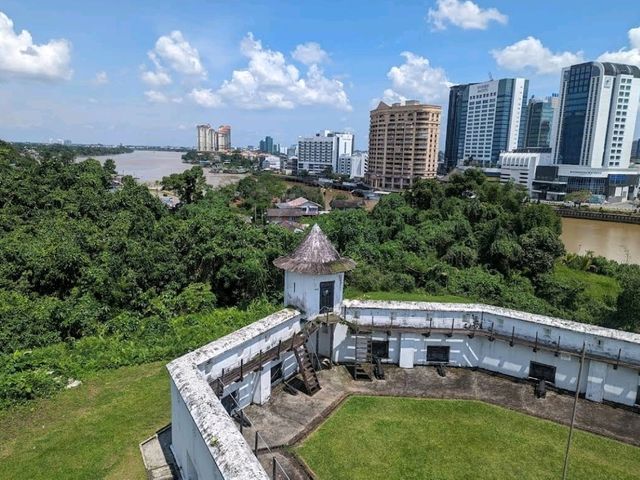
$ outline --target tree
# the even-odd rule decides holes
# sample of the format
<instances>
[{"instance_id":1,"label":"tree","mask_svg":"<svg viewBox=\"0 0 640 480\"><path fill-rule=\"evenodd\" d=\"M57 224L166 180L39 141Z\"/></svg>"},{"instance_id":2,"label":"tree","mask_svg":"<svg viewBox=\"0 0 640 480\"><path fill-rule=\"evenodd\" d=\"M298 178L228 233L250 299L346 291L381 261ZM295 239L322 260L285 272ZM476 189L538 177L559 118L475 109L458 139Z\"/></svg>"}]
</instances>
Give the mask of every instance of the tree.
<instances>
[{"instance_id":1,"label":"tree","mask_svg":"<svg viewBox=\"0 0 640 480\"><path fill-rule=\"evenodd\" d=\"M629 331L640 332L640 295L637 293L640 292L640 273L635 265L636 268L626 268L619 280L623 288L618 296L616 306L616 311L609 322L609 326L613 328L629 330Z\"/></svg>"},{"instance_id":2,"label":"tree","mask_svg":"<svg viewBox=\"0 0 640 480\"><path fill-rule=\"evenodd\" d=\"M525 234L521 235L519 239L520 246L522 247L522 255L520 259L520 268L531 277L547 273L552 270L557 259L561 257L565 252L564 246L558 235L548 228L544 227L536 227Z\"/></svg>"},{"instance_id":3,"label":"tree","mask_svg":"<svg viewBox=\"0 0 640 480\"><path fill-rule=\"evenodd\" d=\"M193 203L203 197L206 187L206 181L204 176L202 167L196 166L182 173L176 173L163 177L161 182L163 189L175 192L179 197L181 202L187 204Z\"/></svg>"},{"instance_id":4,"label":"tree","mask_svg":"<svg viewBox=\"0 0 640 480\"><path fill-rule=\"evenodd\" d=\"M423 210L427 210L438 206L444 195L444 189L441 183L435 180L428 180L418 179L414 184L412 189L408 190L405 194L408 203L413 207Z\"/></svg>"},{"instance_id":5,"label":"tree","mask_svg":"<svg viewBox=\"0 0 640 480\"><path fill-rule=\"evenodd\" d=\"M582 203L586 203L591 199L592 194L589 190L581 190L575 191L570 193L565 196L565 201L570 202L575 202L579 207Z\"/></svg>"}]
</instances>

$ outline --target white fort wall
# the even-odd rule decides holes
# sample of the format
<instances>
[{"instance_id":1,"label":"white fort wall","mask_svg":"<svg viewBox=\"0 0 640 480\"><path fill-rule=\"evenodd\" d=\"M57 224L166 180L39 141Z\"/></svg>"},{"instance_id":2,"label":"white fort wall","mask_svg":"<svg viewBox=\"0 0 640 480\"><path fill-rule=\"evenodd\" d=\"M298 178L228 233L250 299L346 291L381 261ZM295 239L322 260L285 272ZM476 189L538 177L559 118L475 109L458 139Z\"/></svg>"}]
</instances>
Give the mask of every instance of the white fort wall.
<instances>
[{"instance_id":1,"label":"white fort wall","mask_svg":"<svg viewBox=\"0 0 640 480\"><path fill-rule=\"evenodd\" d=\"M579 368L580 352L584 343L586 351L580 390L588 399L599 402L604 400L631 406L636 403L640 381L640 335L523 312L484 305L446 304L411 302L355 301L346 299L343 303L343 315L348 322L373 331L372 340L389 340L389 358L383 361L407 368L427 364L427 350L429 346L450 346L449 365L463 367L476 367L520 378L528 378L530 361L556 367L554 385L575 392ZM355 341L347 325L338 325L335 330L333 362L348 363L354 361ZM482 322L483 335L476 334L470 339L473 321ZM440 331L429 336L403 329L420 329L425 331L430 328ZM499 339L491 340L485 335L490 328ZM513 334L515 340L513 346L508 342ZM536 342L536 332L538 337L536 352L532 347Z\"/></svg>"},{"instance_id":2,"label":"white fort wall","mask_svg":"<svg viewBox=\"0 0 640 480\"><path fill-rule=\"evenodd\" d=\"M241 361L248 362L263 352L277 346L279 342L284 342L300 331L300 312L292 309L284 309L173 361L167 366L171 379L172 417L172 450L184 480L242 480L246 479L267 480L268 476L254 455L214 391L215 381L224 371L228 372L240 367ZM247 372L243 379L225 387L223 397L238 390L238 402L241 406L265 402L270 394L270 367L282 360L284 377L294 374L297 369L293 353L282 353L280 358L263 365L263 371Z\"/></svg>"},{"instance_id":3,"label":"white fort wall","mask_svg":"<svg viewBox=\"0 0 640 480\"><path fill-rule=\"evenodd\" d=\"M528 378L531 361L556 367L553 383L559 388L575 391L582 347L587 348L580 391L589 399L598 402L607 401L634 406L640 382L640 335L485 305L344 300L334 308L344 322L320 326L307 342L308 348L341 364L354 362L355 340L349 325L379 341L388 341L388 357L382 361L406 368L429 364L427 357L430 346L449 346L448 365L460 367L480 368L519 378ZM221 401L233 394L241 408L253 403L264 404L271 395L271 367L281 362L284 379L294 375L299 368L288 343L311 315L290 309L285 309L213 342L170 363L172 410L172 450L185 480L212 480L269 479L267 474L257 460ZM217 379L253 361L266 351L277 346L280 341L282 346L280 357L262 361L262 370L248 367L241 378L226 382L220 399L216 394ZM337 319L319 314L315 320ZM311 290L316 298L318 281ZM289 280L308 281L292 275ZM536 332L538 336L538 349L534 350ZM474 322L483 328L472 330ZM341 297L342 285L335 288ZM496 337L492 340L488 335L489 330ZM512 333L515 341L510 345Z\"/></svg>"}]
</instances>

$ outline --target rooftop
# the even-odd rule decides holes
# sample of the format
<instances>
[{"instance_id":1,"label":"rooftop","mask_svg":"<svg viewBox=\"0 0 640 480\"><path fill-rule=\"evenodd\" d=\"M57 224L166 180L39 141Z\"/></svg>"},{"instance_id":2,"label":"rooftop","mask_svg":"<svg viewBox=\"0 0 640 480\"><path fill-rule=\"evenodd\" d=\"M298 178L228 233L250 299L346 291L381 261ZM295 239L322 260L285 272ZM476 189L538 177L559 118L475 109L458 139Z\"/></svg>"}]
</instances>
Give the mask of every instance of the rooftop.
<instances>
[{"instance_id":1,"label":"rooftop","mask_svg":"<svg viewBox=\"0 0 640 480\"><path fill-rule=\"evenodd\" d=\"M298 273L316 275L334 274L348 271L353 269L356 265L354 261L346 257L341 256L317 224L315 224L308 235L292 254L278 258L273 262L275 266L284 270Z\"/></svg>"}]
</instances>

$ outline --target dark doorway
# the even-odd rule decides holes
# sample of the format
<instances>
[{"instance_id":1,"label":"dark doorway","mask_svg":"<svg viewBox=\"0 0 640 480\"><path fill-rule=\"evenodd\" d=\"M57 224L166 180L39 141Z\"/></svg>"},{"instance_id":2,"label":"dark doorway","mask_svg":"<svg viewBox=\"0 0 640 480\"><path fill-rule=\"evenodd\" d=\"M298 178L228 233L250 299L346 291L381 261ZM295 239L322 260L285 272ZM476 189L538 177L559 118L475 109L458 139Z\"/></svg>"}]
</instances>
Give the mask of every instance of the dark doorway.
<instances>
[{"instance_id":1,"label":"dark doorway","mask_svg":"<svg viewBox=\"0 0 640 480\"><path fill-rule=\"evenodd\" d=\"M237 408L237 404L239 396L238 390L235 390L221 399L221 403L230 416Z\"/></svg>"},{"instance_id":2,"label":"dark doorway","mask_svg":"<svg viewBox=\"0 0 640 480\"><path fill-rule=\"evenodd\" d=\"M371 353L374 358L387 359L389 358L389 340L373 340L371 343Z\"/></svg>"},{"instance_id":3,"label":"dark doorway","mask_svg":"<svg viewBox=\"0 0 640 480\"><path fill-rule=\"evenodd\" d=\"M531 361L530 364L529 377L534 378L539 380L543 380L550 383L555 383L556 366L547 365Z\"/></svg>"},{"instance_id":4,"label":"dark doorway","mask_svg":"<svg viewBox=\"0 0 640 480\"><path fill-rule=\"evenodd\" d=\"M282 362L279 362L279 363L271 367L271 386L277 385L278 384L282 382L283 378L283 373Z\"/></svg>"},{"instance_id":5,"label":"dark doorway","mask_svg":"<svg viewBox=\"0 0 640 480\"><path fill-rule=\"evenodd\" d=\"M636 405L640 405L640 386L639 384L637 392L636 401L635 400Z\"/></svg>"},{"instance_id":6,"label":"dark doorway","mask_svg":"<svg viewBox=\"0 0 640 480\"><path fill-rule=\"evenodd\" d=\"M450 346L427 346L427 361L429 362L448 363L450 354Z\"/></svg>"},{"instance_id":7,"label":"dark doorway","mask_svg":"<svg viewBox=\"0 0 640 480\"><path fill-rule=\"evenodd\" d=\"M320 282L320 299L319 312L324 313L333 311L334 305L334 281L330 281L326 282Z\"/></svg>"}]
</instances>

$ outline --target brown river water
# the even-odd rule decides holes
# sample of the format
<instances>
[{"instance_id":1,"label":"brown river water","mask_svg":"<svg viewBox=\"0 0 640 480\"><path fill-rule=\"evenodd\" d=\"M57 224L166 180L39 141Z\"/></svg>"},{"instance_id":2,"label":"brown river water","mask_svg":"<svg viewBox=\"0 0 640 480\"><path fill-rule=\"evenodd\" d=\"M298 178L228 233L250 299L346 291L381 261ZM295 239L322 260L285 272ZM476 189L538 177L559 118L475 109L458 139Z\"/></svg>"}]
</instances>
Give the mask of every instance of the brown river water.
<instances>
[{"instance_id":1,"label":"brown river water","mask_svg":"<svg viewBox=\"0 0 640 480\"><path fill-rule=\"evenodd\" d=\"M562 218L562 228L563 232L561 237L568 252L583 254L590 250L596 254L623 263L633 263L640 264L640 225L569 218Z\"/></svg>"}]
</instances>

